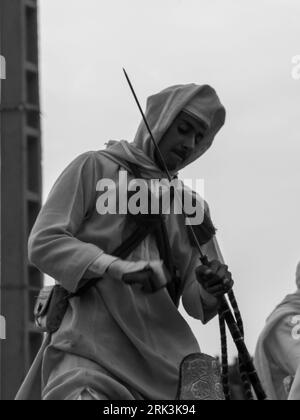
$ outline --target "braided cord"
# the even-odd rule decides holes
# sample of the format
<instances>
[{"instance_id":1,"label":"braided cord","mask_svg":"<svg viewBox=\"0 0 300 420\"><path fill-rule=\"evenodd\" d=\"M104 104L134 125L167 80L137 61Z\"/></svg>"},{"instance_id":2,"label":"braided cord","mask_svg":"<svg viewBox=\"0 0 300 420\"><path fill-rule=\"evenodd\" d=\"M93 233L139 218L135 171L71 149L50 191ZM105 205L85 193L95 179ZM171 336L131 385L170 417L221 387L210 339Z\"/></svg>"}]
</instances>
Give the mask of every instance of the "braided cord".
<instances>
[{"instance_id":1,"label":"braided cord","mask_svg":"<svg viewBox=\"0 0 300 420\"><path fill-rule=\"evenodd\" d=\"M245 394L247 400L254 400L252 392L251 384L249 380L245 366L239 354L239 368L241 379L242 381ZM233 291L231 290L228 294L229 299L234 312L237 324L243 338L244 338L244 327L242 318L236 299Z\"/></svg>"},{"instance_id":2,"label":"braided cord","mask_svg":"<svg viewBox=\"0 0 300 420\"><path fill-rule=\"evenodd\" d=\"M227 343L225 319L222 311L219 311L219 323L220 331L221 343L222 365L222 383L225 400L231 400L230 388L229 383L229 375L228 354Z\"/></svg>"},{"instance_id":3,"label":"braided cord","mask_svg":"<svg viewBox=\"0 0 300 420\"><path fill-rule=\"evenodd\" d=\"M228 292L228 296L232 307L234 312L237 324L243 338L244 338L244 327L243 322L239 308L233 291L232 290Z\"/></svg>"}]
</instances>

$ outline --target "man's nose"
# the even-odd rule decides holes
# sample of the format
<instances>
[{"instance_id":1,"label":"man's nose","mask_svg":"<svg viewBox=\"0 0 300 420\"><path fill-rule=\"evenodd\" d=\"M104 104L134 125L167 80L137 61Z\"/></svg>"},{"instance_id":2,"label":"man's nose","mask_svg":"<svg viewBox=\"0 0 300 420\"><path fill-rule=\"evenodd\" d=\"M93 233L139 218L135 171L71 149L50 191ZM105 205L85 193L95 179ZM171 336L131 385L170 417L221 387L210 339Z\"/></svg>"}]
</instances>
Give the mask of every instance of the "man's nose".
<instances>
[{"instance_id":1,"label":"man's nose","mask_svg":"<svg viewBox=\"0 0 300 420\"><path fill-rule=\"evenodd\" d=\"M191 136L186 137L185 141L183 145L183 147L187 150L193 150L195 148L195 144L196 140L194 135L189 135Z\"/></svg>"}]
</instances>

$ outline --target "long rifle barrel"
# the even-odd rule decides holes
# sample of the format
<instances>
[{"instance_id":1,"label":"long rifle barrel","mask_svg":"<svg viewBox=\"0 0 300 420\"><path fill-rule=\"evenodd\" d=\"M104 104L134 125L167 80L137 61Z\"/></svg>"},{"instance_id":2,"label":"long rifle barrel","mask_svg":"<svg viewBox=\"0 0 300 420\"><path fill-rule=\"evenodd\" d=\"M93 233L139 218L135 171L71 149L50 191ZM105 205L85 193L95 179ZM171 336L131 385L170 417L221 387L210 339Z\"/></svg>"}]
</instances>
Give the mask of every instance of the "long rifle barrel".
<instances>
[{"instance_id":1,"label":"long rifle barrel","mask_svg":"<svg viewBox=\"0 0 300 420\"><path fill-rule=\"evenodd\" d=\"M242 332L240 331L225 296L220 299L220 311L223 315L241 358L245 367L248 377L259 400L265 400L266 396L254 367L254 364L245 344ZM171 180L171 176L169 172L165 161L161 153L158 145L153 135L138 99L127 73L123 67L123 71L130 88L148 131L166 173L169 183ZM203 265L208 265L209 263L208 259L203 253L199 242L195 232L191 223L189 223L193 237L194 237L196 245L200 255L200 259Z\"/></svg>"}]
</instances>

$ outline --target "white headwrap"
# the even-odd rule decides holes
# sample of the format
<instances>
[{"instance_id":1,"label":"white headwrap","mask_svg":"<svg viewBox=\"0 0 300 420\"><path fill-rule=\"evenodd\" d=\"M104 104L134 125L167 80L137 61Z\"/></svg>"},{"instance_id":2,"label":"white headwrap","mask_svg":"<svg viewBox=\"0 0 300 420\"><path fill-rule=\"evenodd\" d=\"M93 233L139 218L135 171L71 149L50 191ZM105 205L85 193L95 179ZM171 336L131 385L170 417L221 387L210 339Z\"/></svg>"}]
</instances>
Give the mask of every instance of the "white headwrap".
<instances>
[{"instance_id":1,"label":"white headwrap","mask_svg":"<svg viewBox=\"0 0 300 420\"><path fill-rule=\"evenodd\" d=\"M193 117L199 120L204 122L207 126L207 128L209 128L211 123L211 118L208 117L205 113L203 101L201 97L197 95L192 98L190 102L184 106L183 111L187 113Z\"/></svg>"},{"instance_id":2,"label":"white headwrap","mask_svg":"<svg viewBox=\"0 0 300 420\"><path fill-rule=\"evenodd\" d=\"M158 146L163 135L170 126L175 118L182 110L186 110L207 123L208 127L201 142L201 146L185 161L179 166L175 172L169 171L173 177L176 172L197 159L208 150L212 143L216 134L224 124L226 112L224 107L221 103L214 89L208 85L186 84L188 85L177 85L169 87L158 93L151 96L147 99L147 105L145 115ZM165 175L155 161L154 155L155 149L153 143L143 120L142 119L133 142L121 141L112 141L108 142L106 151L101 152L109 158L121 164L126 167L126 160L137 165L145 178L159 178Z\"/></svg>"}]
</instances>

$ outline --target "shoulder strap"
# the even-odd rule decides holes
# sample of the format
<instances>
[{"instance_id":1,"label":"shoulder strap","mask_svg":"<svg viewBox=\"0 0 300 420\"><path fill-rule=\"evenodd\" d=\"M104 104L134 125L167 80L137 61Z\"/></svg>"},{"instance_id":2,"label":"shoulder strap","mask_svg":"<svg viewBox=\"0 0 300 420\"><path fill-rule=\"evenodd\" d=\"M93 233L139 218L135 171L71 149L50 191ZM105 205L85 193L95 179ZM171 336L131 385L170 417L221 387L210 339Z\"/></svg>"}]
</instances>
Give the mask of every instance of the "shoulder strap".
<instances>
[{"instance_id":1,"label":"shoulder strap","mask_svg":"<svg viewBox=\"0 0 300 420\"><path fill-rule=\"evenodd\" d=\"M171 275L172 281L167 284L167 289L175 305L178 307L181 293L181 283L178 270L174 262L167 229L163 215L158 215L159 219L159 223L151 223L151 218L149 218L148 226L151 226L149 232L154 234L160 257L163 260L166 267ZM142 177L138 167L130 162L127 162L132 172L135 177L141 179Z\"/></svg>"},{"instance_id":2,"label":"shoulder strap","mask_svg":"<svg viewBox=\"0 0 300 420\"><path fill-rule=\"evenodd\" d=\"M125 260L137 246L146 238L149 233L154 233L159 252L161 258L164 262L172 277L172 281L167 286L168 291L175 305L178 306L180 297L180 279L176 268L174 264L166 226L163 217L160 217L160 224L155 223L139 224L134 232L119 246L111 254ZM74 293L69 294L69 298L81 295L96 284L99 280L99 276L89 280L87 283ZM129 167L136 178L141 178L141 176L137 166L128 162Z\"/></svg>"}]
</instances>

